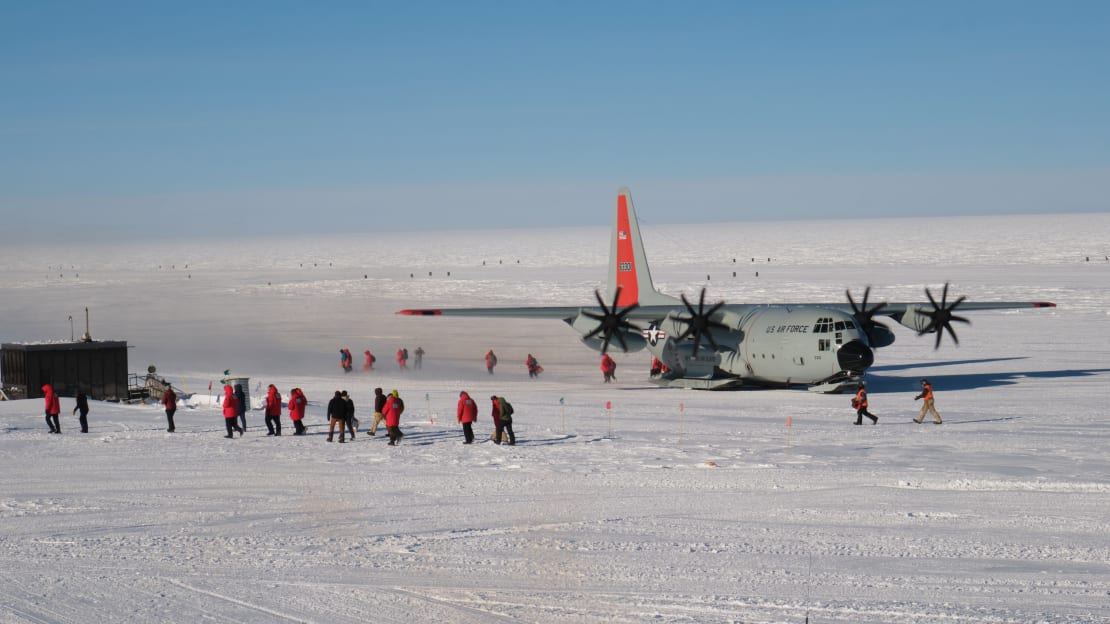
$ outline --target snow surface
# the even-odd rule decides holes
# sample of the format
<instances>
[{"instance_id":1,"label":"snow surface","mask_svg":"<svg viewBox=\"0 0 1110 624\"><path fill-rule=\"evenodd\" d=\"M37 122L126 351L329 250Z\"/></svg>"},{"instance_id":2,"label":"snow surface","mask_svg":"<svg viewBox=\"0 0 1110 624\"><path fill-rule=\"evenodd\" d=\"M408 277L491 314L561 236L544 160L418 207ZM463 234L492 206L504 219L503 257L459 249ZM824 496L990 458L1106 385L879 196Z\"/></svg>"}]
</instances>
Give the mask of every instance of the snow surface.
<instances>
[{"instance_id":1,"label":"snow surface","mask_svg":"<svg viewBox=\"0 0 1110 624\"><path fill-rule=\"evenodd\" d=\"M159 406L93 403L90 434L80 434L63 398L63 435L47 435L40 400L0 402L0 622L578 622L1003 623L1110 622L1110 385L1110 214L672 226L643 225L656 285L672 295L708 287L711 301L836 301L871 284L873 300L923 300L925 285L978 300L1051 300L1057 309L970 313L958 349L896 326L897 344L879 351L868 381L879 425L855 427L847 396L792 390L706 392L659 389L646 383L647 353L618 355L617 385L602 385L597 355L578 343L572 329L554 321L403 317L391 314L400 308L448 305L589 304L606 279L608 228L197 241L155 244L125 240L49 249L7 245L0 253L0 340L7 342L67 339L71 314L78 334L88 305L95 339L129 341L132 372L152 365L194 395L177 414L177 433L168 434ZM306 437L265 437L260 410L249 413L246 437L228 441L207 388L227 368L258 383L303 388L311 400ZM399 390L407 401L404 444L388 448L382 435L342 445L324 443L324 405L335 388L351 390L365 427L374 386ZM453 415L459 389L469 390L482 408L479 439L491 431L487 396L501 393L514 403L518 446L464 445ZM912 424L921 377L933 380L944 425ZM378 355L375 373L341 373L338 348ZM397 373L392 353L421 345L428 351L423 372ZM547 370L539 381L528 381L522 361L532 351ZM491 347L502 361L491 378L480 358Z\"/></svg>"}]
</instances>

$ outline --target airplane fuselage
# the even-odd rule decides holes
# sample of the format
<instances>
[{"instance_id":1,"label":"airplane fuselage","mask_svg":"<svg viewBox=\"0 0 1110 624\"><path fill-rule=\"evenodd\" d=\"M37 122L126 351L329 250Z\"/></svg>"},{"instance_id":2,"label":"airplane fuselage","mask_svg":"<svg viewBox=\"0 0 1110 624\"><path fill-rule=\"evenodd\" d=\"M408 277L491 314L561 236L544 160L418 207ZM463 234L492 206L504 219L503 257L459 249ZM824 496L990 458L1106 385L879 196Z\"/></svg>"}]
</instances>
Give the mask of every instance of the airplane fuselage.
<instances>
[{"instance_id":1,"label":"airplane fuselage","mask_svg":"<svg viewBox=\"0 0 1110 624\"><path fill-rule=\"evenodd\" d=\"M680 373L683 378L715 378L724 373L748 384L773 386L812 385L849 382L858 379L873 362L873 353L865 333L850 314L832 307L810 306L756 305L728 311L736 316L728 331L717 329L710 331L719 348L715 349L704 343L695 355L691 341L658 340L648 348L670 368ZM671 320L663 323L656 338L677 335L683 326Z\"/></svg>"},{"instance_id":2,"label":"airplane fuselage","mask_svg":"<svg viewBox=\"0 0 1110 624\"><path fill-rule=\"evenodd\" d=\"M794 308L779 306L756 307L743 320L740 327L744 337L737 346L736 358L722 358L721 369L758 384L813 384L835 379L846 379L860 376L873 361L866 337L850 315L835 309L814 307ZM846 348L851 352L851 357L840 352Z\"/></svg>"}]
</instances>

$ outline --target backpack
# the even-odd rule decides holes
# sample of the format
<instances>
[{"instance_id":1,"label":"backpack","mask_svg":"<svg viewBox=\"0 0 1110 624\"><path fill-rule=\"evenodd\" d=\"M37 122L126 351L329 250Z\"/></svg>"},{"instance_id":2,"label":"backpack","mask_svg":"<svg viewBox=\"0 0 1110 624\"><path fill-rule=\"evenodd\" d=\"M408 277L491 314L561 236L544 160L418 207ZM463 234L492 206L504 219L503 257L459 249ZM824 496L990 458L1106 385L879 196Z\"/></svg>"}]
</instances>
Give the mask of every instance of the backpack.
<instances>
[{"instance_id":1,"label":"backpack","mask_svg":"<svg viewBox=\"0 0 1110 624\"><path fill-rule=\"evenodd\" d=\"M514 412L512 405L501 396L498 401L500 406L500 419L511 422L512 418L511 417Z\"/></svg>"},{"instance_id":2,"label":"backpack","mask_svg":"<svg viewBox=\"0 0 1110 624\"><path fill-rule=\"evenodd\" d=\"M402 414L405 408L403 400L399 397L394 397L394 404L397 411L398 417Z\"/></svg>"}]
</instances>

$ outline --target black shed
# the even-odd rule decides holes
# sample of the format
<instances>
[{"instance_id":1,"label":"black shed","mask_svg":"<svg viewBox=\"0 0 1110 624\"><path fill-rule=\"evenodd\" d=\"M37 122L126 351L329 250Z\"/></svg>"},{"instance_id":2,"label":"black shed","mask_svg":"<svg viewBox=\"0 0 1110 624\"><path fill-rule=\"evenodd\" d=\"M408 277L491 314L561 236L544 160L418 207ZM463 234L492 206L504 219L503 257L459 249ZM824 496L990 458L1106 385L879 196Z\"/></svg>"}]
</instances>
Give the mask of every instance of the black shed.
<instances>
[{"instance_id":1,"label":"black shed","mask_svg":"<svg viewBox=\"0 0 1110 624\"><path fill-rule=\"evenodd\" d=\"M126 341L82 341L59 343L5 343L0 346L0 382L10 399L43 397L41 386L49 382L60 396L75 396L78 390L84 390L91 400L119 400L128 398L128 366Z\"/></svg>"}]
</instances>

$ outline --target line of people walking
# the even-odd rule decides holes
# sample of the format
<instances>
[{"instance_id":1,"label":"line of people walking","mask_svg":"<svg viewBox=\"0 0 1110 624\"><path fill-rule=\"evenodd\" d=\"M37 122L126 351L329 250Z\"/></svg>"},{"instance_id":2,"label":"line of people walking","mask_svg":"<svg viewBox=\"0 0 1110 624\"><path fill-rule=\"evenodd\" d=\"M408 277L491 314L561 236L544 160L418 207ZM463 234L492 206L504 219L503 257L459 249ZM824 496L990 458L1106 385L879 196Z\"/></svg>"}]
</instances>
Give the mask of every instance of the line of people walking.
<instances>
[{"instance_id":1,"label":"line of people walking","mask_svg":"<svg viewBox=\"0 0 1110 624\"><path fill-rule=\"evenodd\" d=\"M926 378L920 381L922 390L913 400L924 400L919 416L912 420L916 423L922 423L927 413L932 415L934 424L941 425L943 422L935 407L933 388L930 382ZM878 417L869 411L869 402L865 382L860 381L857 388L857 392L851 401L851 405L856 411L855 425L862 425L862 421L865 416L869 418L873 424L877 424Z\"/></svg>"},{"instance_id":2,"label":"line of people walking","mask_svg":"<svg viewBox=\"0 0 1110 624\"><path fill-rule=\"evenodd\" d=\"M353 357L349 349L340 347L340 366L346 374L353 371ZM402 347L397 350L396 359L399 370L403 372L409 370L408 362L410 358L408 347ZM374 365L377 361L377 357L368 349L364 351L364 362L361 368L363 372L374 372ZM413 353L414 359L412 369L421 370L424 356L426 351L419 345Z\"/></svg>"}]
</instances>

